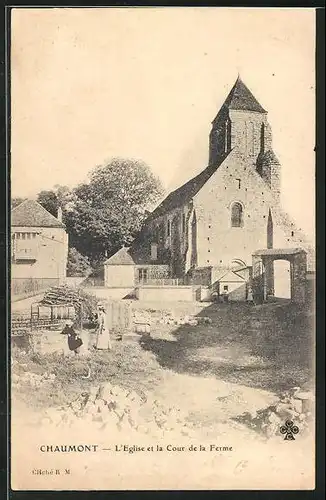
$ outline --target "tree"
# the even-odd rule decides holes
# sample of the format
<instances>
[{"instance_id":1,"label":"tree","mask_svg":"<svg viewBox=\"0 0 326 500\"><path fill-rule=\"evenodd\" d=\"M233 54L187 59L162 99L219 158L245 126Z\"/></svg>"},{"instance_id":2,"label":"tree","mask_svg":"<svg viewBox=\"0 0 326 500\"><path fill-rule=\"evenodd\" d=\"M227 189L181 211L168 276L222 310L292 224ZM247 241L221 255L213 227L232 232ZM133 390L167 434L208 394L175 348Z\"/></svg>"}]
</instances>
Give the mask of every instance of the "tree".
<instances>
[{"instance_id":1,"label":"tree","mask_svg":"<svg viewBox=\"0 0 326 500\"><path fill-rule=\"evenodd\" d=\"M22 203L22 202L26 200L26 198L18 197L15 197L11 198L11 209L15 208L16 207Z\"/></svg>"},{"instance_id":2,"label":"tree","mask_svg":"<svg viewBox=\"0 0 326 500\"><path fill-rule=\"evenodd\" d=\"M56 193L52 190L44 190L39 193L37 197L37 201L50 213L54 216L57 217L59 205L58 199Z\"/></svg>"},{"instance_id":3,"label":"tree","mask_svg":"<svg viewBox=\"0 0 326 500\"><path fill-rule=\"evenodd\" d=\"M64 218L70 237L70 242L79 252L91 258L91 262L101 260L106 252L110 255L124 244L129 245L140 228L147 214L146 210L151 209L153 205L163 193L162 187L159 179L154 176L150 169L144 162L130 159L114 158L105 165L96 167L90 174L90 180L88 184L82 184L73 190L69 210L64 210Z\"/></svg>"},{"instance_id":4,"label":"tree","mask_svg":"<svg viewBox=\"0 0 326 500\"><path fill-rule=\"evenodd\" d=\"M55 185L53 190L44 190L39 193L37 197L37 201L47 210L53 215L57 217L59 206L64 210L67 206L71 200L72 194L70 190L67 186Z\"/></svg>"},{"instance_id":5,"label":"tree","mask_svg":"<svg viewBox=\"0 0 326 500\"><path fill-rule=\"evenodd\" d=\"M92 269L88 258L84 256L73 247L69 249L68 255L67 270L67 275L73 277L83 276L87 277L91 273Z\"/></svg>"}]
</instances>

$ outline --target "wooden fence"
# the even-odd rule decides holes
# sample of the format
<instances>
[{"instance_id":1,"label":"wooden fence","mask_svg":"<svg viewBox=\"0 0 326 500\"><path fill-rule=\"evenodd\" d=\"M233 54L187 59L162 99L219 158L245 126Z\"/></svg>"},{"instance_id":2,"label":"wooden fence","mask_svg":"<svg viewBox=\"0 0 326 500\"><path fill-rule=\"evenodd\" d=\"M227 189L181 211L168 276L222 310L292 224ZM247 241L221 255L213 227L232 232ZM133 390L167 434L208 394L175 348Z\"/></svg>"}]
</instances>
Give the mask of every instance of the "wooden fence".
<instances>
[{"instance_id":1,"label":"wooden fence","mask_svg":"<svg viewBox=\"0 0 326 500\"><path fill-rule=\"evenodd\" d=\"M16 336L25 335L31 333L32 331L43 330L59 330L63 325L62 321L58 320L54 320L42 318L38 319L24 318L12 318L11 325L11 335Z\"/></svg>"},{"instance_id":2,"label":"wooden fence","mask_svg":"<svg viewBox=\"0 0 326 500\"><path fill-rule=\"evenodd\" d=\"M109 301L106 305L106 311L108 324L108 328L114 331L119 331L123 332L131 329L133 320L132 315L132 309L130 304L125 302L117 301Z\"/></svg>"},{"instance_id":3,"label":"wooden fence","mask_svg":"<svg viewBox=\"0 0 326 500\"><path fill-rule=\"evenodd\" d=\"M74 319L74 312L71 307L65 306L48 306L37 304L33 304L31 311L31 315L29 318L16 316L11 319L11 331L12 335L23 335L31 332L35 330L57 330L64 326L66 318ZM119 301L109 301L104 304L106 310L107 322L109 329L115 332L119 332L123 333L132 329L133 320L131 304ZM77 328L83 325L79 324Z\"/></svg>"}]
</instances>

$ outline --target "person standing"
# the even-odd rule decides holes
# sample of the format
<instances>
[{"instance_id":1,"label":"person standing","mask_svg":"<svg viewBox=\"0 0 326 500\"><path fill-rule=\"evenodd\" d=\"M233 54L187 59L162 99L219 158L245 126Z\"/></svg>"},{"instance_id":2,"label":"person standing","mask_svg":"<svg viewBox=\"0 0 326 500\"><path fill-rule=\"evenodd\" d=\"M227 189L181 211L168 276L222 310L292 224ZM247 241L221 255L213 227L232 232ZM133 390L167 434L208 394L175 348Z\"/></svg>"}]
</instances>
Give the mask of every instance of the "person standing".
<instances>
[{"instance_id":1,"label":"person standing","mask_svg":"<svg viewBox=\"0 0 326 500\"><path fill-rule=\"evenodd\" d=\"M96 341L95 348L101 350L111 350L112 348L110 334L108 326L107 316L105 308L103 305L100 305L98 309L98 328Z\"/></svg>"}]
</instances>

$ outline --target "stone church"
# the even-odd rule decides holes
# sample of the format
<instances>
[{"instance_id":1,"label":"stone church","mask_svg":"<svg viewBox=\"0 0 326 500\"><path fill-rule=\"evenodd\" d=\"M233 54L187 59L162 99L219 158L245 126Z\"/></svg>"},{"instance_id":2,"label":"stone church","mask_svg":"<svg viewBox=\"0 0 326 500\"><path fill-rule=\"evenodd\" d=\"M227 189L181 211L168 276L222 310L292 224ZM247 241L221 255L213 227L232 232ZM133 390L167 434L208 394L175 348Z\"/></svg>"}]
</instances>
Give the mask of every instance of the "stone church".
<instances>
[{"instance_id":1,"label":"stone church","mask_svg":"<svg viewBox=\"0 0 326 500\"><path fill-rule=\"evenodd\" d=\"M209 139L209 163L202 172L168 195L146 220L142 230L130 249L125 249L119 254L126 253L136 267L142 266L140 272L148 278L166 275L176 278L187 278L189 284L210 285L229 273L235 272L235 276L246 280L246 272L252 263L252 254L258 249L281 248L301 248L307 251L309 270L314 264L313 249L302 232L282 209L280 205L280 163L273 150L271 129L266 111L239 77L213 121ZM117 255L112 258L116 263Z\"/></svg>"}]
</instances>

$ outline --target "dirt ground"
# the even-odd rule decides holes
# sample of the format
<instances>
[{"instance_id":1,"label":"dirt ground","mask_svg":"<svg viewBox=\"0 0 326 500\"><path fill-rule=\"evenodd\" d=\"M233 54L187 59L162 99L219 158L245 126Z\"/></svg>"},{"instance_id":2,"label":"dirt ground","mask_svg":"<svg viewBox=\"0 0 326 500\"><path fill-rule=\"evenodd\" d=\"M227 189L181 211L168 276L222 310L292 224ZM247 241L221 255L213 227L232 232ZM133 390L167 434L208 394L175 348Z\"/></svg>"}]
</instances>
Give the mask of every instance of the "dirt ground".
<instances>
[{"instance_id":1,"label":"dirt ground","mask_svg":"<svg viewBox=\"0 0 326 500\"><path fill-rule=\"evenodd\" d=\"M153 395L168 406L177 405L197 427L207 432L227 432L244 431L243 424L239 423L239 416L246 412L256 411L271 404L280 392L294 386L311 389L313 385L313 346L312 317L308 310L301 310L289 303L278 303L254 307L247 304L150 304L135 302L133 308L150 312L152 317L151 334L130 336L121 341L113 339L113 350L109 352L98 352L91 349L95 339L94 331L83 331L84 351L80 356L69 355L66 344L66 338L58 332L41 332L41 352L29 354L13 348L13 376L20 378L25 373L52 373L56 378L49 391L46 385L38 388L32 398L26 384L14 385L13 396L18 404L35 410L65 404L95 384L107 381L120 386ZM192 326L160 323L160 318L170 312L176 317L186 314L193 314L210 318L210 323ZM252 430L244 429L250 434Z\"/></svg>"}]
</instances>

